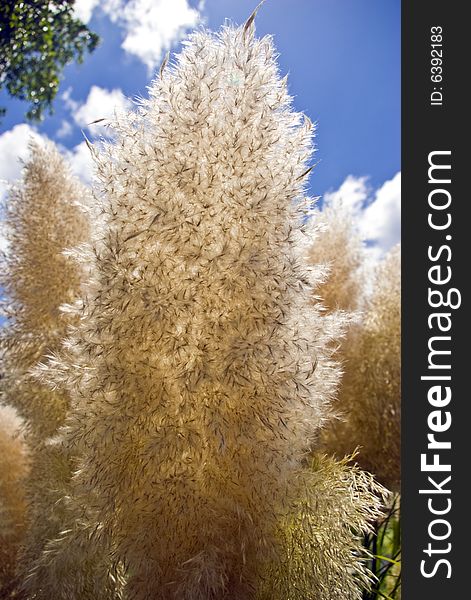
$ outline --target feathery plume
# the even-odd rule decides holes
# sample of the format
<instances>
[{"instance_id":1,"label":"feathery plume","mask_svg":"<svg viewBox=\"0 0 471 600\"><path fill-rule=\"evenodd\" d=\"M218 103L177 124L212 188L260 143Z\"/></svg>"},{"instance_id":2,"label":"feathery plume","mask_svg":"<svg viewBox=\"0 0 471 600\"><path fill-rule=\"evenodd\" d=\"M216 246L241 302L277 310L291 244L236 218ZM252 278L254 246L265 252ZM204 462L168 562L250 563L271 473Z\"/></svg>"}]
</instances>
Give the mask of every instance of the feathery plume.
<instances>
[{"instance_id":1,"label":"feathery plume","mask_svg":"<svg viewBox=\"0 0 471 600\"><path fill-rule=\"evenodd\" d=\"M317 211L313 216L316 229L313 233L313 242L309 248L307 256L309 263L313 265L324 264L329 268L328 275L317 293L321 296L322 302L329 312L339 309L350 312L358 310L361 300L365 283L361 268L364 262L364 250L362 241L355 226L354 213L341 201L326 201L321 211Z\"/></svg>"},{"instance_id":2,"label":"feathery plume","mask_svg":"<svg viewBox=\"0 0 471 600\"><path fill-rule=\"evenodd\" d=\"M67 501L74 457L56 437L69 407L69 394L58 386L53 390L36 380L31 371L40 363L59 350L68 329L77 318L74 312L63 310L63 305L77 301L84 275L83 268L66 252L88 239L89 229L86 206L90 201L90 192L73 177L54 145L48 142L44 146L32 141L30 145L30 157L25 165L21 182L11 190L5 207L6 227L9 250L3 261L2 283L6 294L5 310L7 325L2 328L0 342L2 347L4 375L1 383L2 403L15 407L24 422L30 457L30 471L26 481L28 508L28 527L19 565L19 580L29 598L60 598L59 592L52 587L43 587L44 572L43 563L50 565L49 555L43 556L49 542L53 542L74 518ZM73 569L68 573L68 579L78 587L80 581L95 578L95 574ZM93 556L98 569L99 560ZM52 575L47 581L54 582Z\"/></svg>"},{"instance_id":3,"label":"feathery plume","mask_svg":"<svg viewBox=\"0 0 471 600\"><path fill-rule=\"evenodd\" d=\"M300 496L297 511L289 516L279 529L283 554L282 559L268 566L257 600L362 600L365 591L371 588L372 576L364 567L370 555L362 544L362 536L372 533L373 525L387 496L386 490L376 483L373 476L359 468L348 464L355 456L348 456L339 461L318 453L312 457L311 470L305 481L304 494Z\"/></svg>"},{"instance_id":4,"label":"feathery plume","mask_svg":"<svg viewBox=\"0 0 471 600\"><path fill-rule=\"evenodd\" d=\"M332 423L323 432L322 440L325 448L339 456L349 453L359 446L360 450L357 459L361 467L375 474L380 483L396 492L400 485L400 452L401 438L400 423L401 375L400 352L400 246L395 246L375 269L371 295L365 299L363 308L364 316L363 321L353 327L342 347L345 363L345 373L339 393L338 406L346 418Z\"/></svg>"},{"instance_id":5,"label":"feathery plume","mask_svg":"<svg viewBox=\"0 0 471 600\"><path fill-rule=\"evenodd\" d=\"M244 28L224 27L218 35L204 31L193 33L174 65L167 64L162 75L156 78L138 112L114 118L115 139L97 154L97 168L103 192L96 198L103 220L85 259L92 266L81 318L58 360L44 371L51 381L68 387L73 406L66 434L68 443L81 457L74 479L74 499L97 512L100 529L95 532L96 540L112 538L116 554L128 567L127 599L133 600L178 598L195 600L255 598L269 561L276 562L284 555L278 528L292 514L296 514L310 471L304 460L323 423L340 374L333 353L344 328L341 315L324 316L311 300L318 273L302 263L299 240L302 222L298 211L312 148L310 125L292 109L284 80L280 79L271 38L255 39L252 21ZM356 590L358 565L344 576Z\"/></svg>"},{"instance_id":6,"label":"feathery plume","mask_svg":"<svg viewBox=\"0 0 471 600\"><path fill-rule=\"evenodd\" d=\"M24 537L26 504L24 482L28 469L27 451L22 435L16 428L15 424L6 414L3 408L0 412L0 455L1 459L0 472L0 598L9 598L16 586L16 568L19 550Z\"/></svg>"},{"instance_id":7,"label":"feathery plume","mask_svg":"<svg viewBox=\"0 0 471 600\"><path fill-rule=\"evenodd\" d=\"M2 402L15 408L25 423L29 437L35 441L47 439L55 433L64 420L69 400L61 392L52 393L28 374L38 362L59 349L71 320L61 314L60 305L76 301L82 276L81 269L63 252L68 248L83 243L88 233L87 220L79 205L89 195L84 187L71 177L62 159L52 143L41 145L33 140L30 145L30 159L25 165L21 184L11 189L4 208L6 234L9 250L2 261L1 283L5 297L3 308L8 324L2 328L0 339L4 373L2 384Z\"/></svg>"}]
</instances>

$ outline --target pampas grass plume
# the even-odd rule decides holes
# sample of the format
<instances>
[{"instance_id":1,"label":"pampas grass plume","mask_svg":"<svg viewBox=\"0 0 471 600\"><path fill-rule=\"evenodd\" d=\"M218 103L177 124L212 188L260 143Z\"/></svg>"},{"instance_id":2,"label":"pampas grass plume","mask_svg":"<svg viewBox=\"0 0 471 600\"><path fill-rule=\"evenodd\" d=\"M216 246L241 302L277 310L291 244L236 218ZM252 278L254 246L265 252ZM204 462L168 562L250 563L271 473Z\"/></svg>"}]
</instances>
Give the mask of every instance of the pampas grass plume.
<instances>
[{"instance_id":1,"label":"pampas grass plume","mask_svg":"<svg viewBox=\"0 0 471 600\"><path fill-rule=\"evenodd\" d=\"M333 354L345 326L341 313L326 317L311 300L312 291L320 282L317 269L308 269L301 256L302 220L300 210L312 147L311 121L292 110L285 79L280 77L271 38L256 39L252 17L243 28L225 27L218 33L201 30L191 35L179 57L163 66L138 110L113 120L114 140L95 152L101 189L96 195L95 211L104 217L83 257L91 269L79 321L55 363L50 364L45 377L68 390L73 402L64 435L68 446L80 456L72 486L75 502L92 510L97 519L96 541L112 539L113 554L127 566L126 596L131 600L165 599L194 600L252 599L261 592L268 567L279 563L286 550L280 531L287 519L299 514L299 499L306 496L306 478L313 474L305 460L326 417L341 372ZM350 559L342 580L346 596L354 598L364 566ZM339 567L326 550L314 576L327 590ZM363 500L347 499L351 509L338 507L366 524L371 515ZM356 534L342 524L332 544L347 544L344 555L349 554ZM337 486L337 470L317 470L323 486Z\"/></svg>"},{"instance_id":2,"label":"pampas grass plume","mask_svg":"<svg viewBox=\"0 0 471 600\"><path fill-rule=\"evenodd\" d=\"M362 308L363 320L352 328L342 348L344 358L345 372L340 390L337 406L344 415L343 419L333 422L325 431L322 438L325 449L339 456L350 453L359 446L358 463L365 469L375 474L378 480L389 489L398 492L400 485L400 448L401 444L400 415L401 384L400 343L401 316L400 311L400 246L395 246L375 268L372 283L372 293L366 297Z\"/></svg>"},{"instance_id":3,"label":"pampas grass plume","mask_svg":"<svg viewBox=\"0 0 471 600\"><path fill-rule=\"evenodd\" d=\"M62 533L76 518L67 499L75 457L60 441L59 428L63 425L70 401L68 391L58 386L52 388L37 380L33 372L41 362L45 362L60 349L68 330L79 317L65 307L78 301L85 268L70 255L70 250L84 242L89 236L89 218L90 192L74 177L55 146L50 142L43 144L33 141L30 145L30 155L25 164L21 181L11 189L5 207L5 225L9 244L7 254L3 258L2 282L6 296L5 311L7 323L0 332L4 373L1 383L2 402L16 409L24 422L25 440L28 447L30 470L25 482L27 501L27 525L18 567L18 581L27 598L48 599L70 598L70 587L74 588L75 597L85 600L85 591L98 577L98 571L108 572L109 558L103 558L88 544L82 543L79 549L89 561L79 569L80 559L73 560L72 546L60 558L70 566L67 573L68 587L64 590L64 575L57 577L58 565L52 561L49 547ZM89 598L104 598L103 587L93 585L94 593Z\"/></svg>"}]
</instances>

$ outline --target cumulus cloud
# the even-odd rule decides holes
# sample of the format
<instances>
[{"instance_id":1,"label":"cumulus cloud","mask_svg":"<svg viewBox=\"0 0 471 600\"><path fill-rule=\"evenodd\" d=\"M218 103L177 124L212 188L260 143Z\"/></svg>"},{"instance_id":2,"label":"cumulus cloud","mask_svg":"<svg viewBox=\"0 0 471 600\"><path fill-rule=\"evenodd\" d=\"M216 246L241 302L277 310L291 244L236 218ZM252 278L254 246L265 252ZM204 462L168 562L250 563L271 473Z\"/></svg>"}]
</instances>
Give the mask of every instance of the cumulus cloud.
<instances>
[{"instance_id":1,"label":"cumulus cloud","mask_svg":"<svg viewBox=\"0 0 471 600\"><path fill-rule=\"evenodd\" d=\"M378 189L372 202L367 206L363 212L361 222L361 228L365 239L373 241L385 251L394 245L399 242L401 230L401 174L399 171L391 180L387 181Z\"/></svg>"},{"instance_id":2,"label":"cumulus cloud","mask_svg":"<svg viewBox=\"0 0 471 600\"><path fill-rule=\"evenodd\" d=\"M132 104L130 100L126 98L119 88L110 90L94 85L90 88L86 101L81 103L72 97L73 91L71 87L67 88L61 95L64 106L70 111L73 122L80 127L87 130L94 135L102 135L106 136L107 132L106 128L104 124L106 120L114 116L114 114L130 109ZM73 128L70 121L63 120L56 134L60 138L65 137L71 133Z\"/></svg>"},{"instance_id":3,"label":"cumulus cloud","mask_svg":"<svg viewBox=\"0 0 471 600\"><path fill-rule=\"evenodd\" d=\"M110 90L94 85L90 89L86 100L82 103L73 98L73 89L70 87L63 92L61 96L65 106L71 112L71 120L94 137L100 135L109 137L110 132L105 125L107 120L119 113L130 109L132 105L131 101L125 97L119 88ZM71 167L72 172L76 175L86 184L90 184L93 178L94 166L90 151L85 140L71 149L62 148L63 152ZM58 138L65 137L70 134L72 127L71 122L64 120L56 134Z\"/></svg>"},{"instance_id":4,"label":"cumulus cloud","mask_svg":"<svg viewBox=\"0 0 471 600\"><path fill-rule=\"evenodd\" d=\"M123 112L131 107L131 102L125 97L120 89L109 90L93 85L84 104L79 105L69 97L67 102L74 103L72 118L80 127L88 129L93 134L106 134L106 130L103 126L102 122L98 123L94 123L94 121L111 118L116 113Z\"/></svg>"},{"instance_id":5,"label":"cumulus cloud","mask_svg":"<svg viewBox=\"0 0 471 600\"><path fill-rule=\"evenodd\" d=\"M100 5L100 0L75 0L74 9L75 16L83 22L88 23L91 18L93 12L96 7Z\"/></svg>"},{"instance_id":6,"label":"cumulus cloud","mask_svg":"<svg viewBox=\"0 0 471 600\"><path fill-rule=\"evenodd\" d=\"M149 69L153 69L161 60L165 52L182 39L188 30L193 28L200 22L200 14L197 9L190 6L187 0L134 0L125 3L118 1L122 6L120 12L114 13L119 16L116 20L125 29L125 36L122 46L125 51L138 57Z\"/></svg>"},{"instance_id":7,"label":"cumulus cloud","mask_svg":"<svg viewBox=\"0 0 471 600\"><path fill-rule=\"evenodd\" d=\"M73 128L70 122L65 120L62 120L61 124L56 133L56 137L60 139L67 137L72 133L73 129Z\"/></svg>"},{"instance_id":8,"label":"cumulus cloud","mask_svg":"<svg viewBox=\"0 0 471 600\"><path fill-rule=\"evenodd\" d=\"M90 184L93 178L94 166L90 150L85 141L76 146L71 150L66 150L65 155L70 165L72 172L81 179L83 183Z\"/></svg>"},{"instance_id":9,"label":"cumulus cloud","mask_svg":"<svg viewBox=\"0 0 471 600\"><path fill-rule=\"evenodd\" d=\"M354 212L358 212L362 208L368 197L370 191L367 183L368 179L367 177L355 177L349 174L338 190L327 192L324 196L324 200L328 203L341 203Z\"/></svg>"},{"instance_id":10,"label":"cumulus cloud","mask_svg":"<svg viewBox=\"0 0 471 600\"><path fill-rule=\"evenodd\" d=\"M63 101L65 106L68 110L72 112L77 110L79 106L79 102L78 102L72 98L72 93L73 89L70 85L60 96Z\"/></svg>"},{"instance_id":11,"label":"cumulus cloud","mask_svg":"<svg viewBox=\"0 0 471 600\"><path fill-rule=\"evenodd\" d=\"M341 203L350 209L358 225L359 232L363 239L370 243L370 252L372 257L379 257L393 246L400 241L401 209L401 174L399 171L392 179L385 182L382 186L375 190L369 186L367 177L355 177L349 174L338 190L327 192L324 197L325 201L329 203Z\"/></svg>"},{"instance_id":12,"label":"cumulus cloud","mask_svg":"<svg viewBox=\"0 0 471 600\"><path fill-rule=\"evenodd\" d=\"M99 8L115 23L122 29L123 33L122 47L124 51L137 57L151 70L160 63L165 52L181 40L188 30L192 29L201 22L201 12L205 3L201 0L197 7L192 7L188 0L105 0L101 2L97 0L77 0L74 10L77 17L86 23L90 20L94 10Z\"/></svg>"}]
</instances>

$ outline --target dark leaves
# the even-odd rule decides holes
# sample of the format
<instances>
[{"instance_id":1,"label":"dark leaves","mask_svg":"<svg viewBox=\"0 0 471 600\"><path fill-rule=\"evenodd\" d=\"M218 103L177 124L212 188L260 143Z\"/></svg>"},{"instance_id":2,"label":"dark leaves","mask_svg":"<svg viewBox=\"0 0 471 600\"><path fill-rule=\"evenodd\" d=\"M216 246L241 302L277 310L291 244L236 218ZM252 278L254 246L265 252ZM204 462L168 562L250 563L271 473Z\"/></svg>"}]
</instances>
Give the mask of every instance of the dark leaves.
<instances>
[{"instance_id":1,"label":"dark leaves","mask_svg":"<svg viewBox=\"0 0 471 600\"><path fill-rule=\"evenodd\" d=\"M86 52L91 52L98 46L99 37L73 15L73 2L67 0L22 2L17 0L3 0L0 4L0 91L3 87L13 97L31 103L25 115L29 120L40 121L46 109L52 112L52 103L58 91L61 72L66 65L74 61L81 63Z\"/></svg>"}]
</instances>

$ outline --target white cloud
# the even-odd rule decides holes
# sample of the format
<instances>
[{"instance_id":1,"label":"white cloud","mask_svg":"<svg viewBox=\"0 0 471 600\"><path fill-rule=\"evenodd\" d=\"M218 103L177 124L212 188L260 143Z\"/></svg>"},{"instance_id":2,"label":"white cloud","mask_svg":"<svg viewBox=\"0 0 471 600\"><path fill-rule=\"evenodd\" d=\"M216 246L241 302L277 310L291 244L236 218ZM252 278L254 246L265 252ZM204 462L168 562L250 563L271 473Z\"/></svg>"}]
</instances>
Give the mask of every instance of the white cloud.
<instances>
[{"instance_id":1,"label":"white cloud","mask_svg":"<svg viewBox=\"0 0 471 600\"><path fill-rule=\"evenodd\" d=\"M204 8L204 0L200 1L196 7L192 7L188 0L102 0L77 0L74 7L74 11L77 17L86 23L90 20L95 9L100 9L115 23L124 31L124 37L122 47L124 51L137 57L151 70L160 63L165 52L181 40L188 30L195 28L201 21L201 13Z\"/></svg>"},{"instance_id":2,"label":"white cloud","mask_svg":"<svg viewBox=\"0 0 471 600\"><path fill-rule=\"evenodd\" d=\"M324 196L325 202L335 204L340 203L355 212L362 208L368 197L370 191L367 183L368 177L355 177L349 174L338 190L327 192Z\"/></svg>"},{"instance_id":3,"label":"white cloud","mask_svg":"<svg viewBox=\"0 0 471 600\"><path fill-rule=\"evenodd\" d=\"M87 98L84 104L75 106L72 116L76 123L83 128L87 128L92 134L106 134L106 130L101 123L91 124L95 121L102 119L109 119L116 113L123 112L131 107L131 102L125 97L120 89L108 90L94 85L91 88Z\"/></svg>"},{"instance_id":4,"label":"white cloud","mask_svg":"<svg viewBox=\"0 0 471 600\"><path fill-rule=\"evenodd\" d=\"M161 60L164 54L168 50L184 36L188 29L194 28L200 22L200 15L197 9L191 7L187 0L133 0L124 4L122 12L117 20L121 23L126 32L122 46L125 51L136 56L152 70Z\"/></svg>"},{"instance_id":5,"label":"white cloud","mask_svg":"<svg viewBox=\"0 0 471 600\"><path fill-rule=\"evenodd\" d=\"M85 141L76 146L71 150L67 150L65 153L68 161L71 167L72 172L76 175L86 184L90 184L93 178L94 170L94 165L90 150Z\"/></svg>"},{"instance_id":6,"label":"white cloud","mask_svg":"<svg viewBox=\"0 0 471 600\"><path fill-rule=\"evenodd\" d=\"M382 187L377 190L374 200L367 206L363 212L361 222L361 228L364 238L373 241L385 251L400 241L401 225L401 173L399 172L390 180L385 182Z\"/></svg>"},{"instance_id":7,"label":"white cloud","mask_svg":"<svg viewBox=\"0 0 471 600\"><path fill-rule=\"evenodd\" d=\"M63 119L59 128L56 133L56 137L60 139L67 137L72 133L73 129L73 128L70 122Z\"/></svg>"},{"instance_id":8,"label":"white cloud","mask_svg":"<svg viewBox=\"0 0 471 600\"><path fill-rule=\"evenodd\" d=\"M70 85L61 95L61 99L63 100L65 106L69 111L73 112L77 110L79 106L79 102L76 101L71 97L73 89Z\"/></svg>"},{"instance_id":9,"label":"white cloud","mask_svg":"<svg viewBox=\"0 0 471 600\"><path fill-rule=\"evenodd\" d=\"M375 191L369 186L367 177L356 177L349 175L338 190L327 192L324 197L325 201L329 203L341 203L352 211L353 216L357 223L359 232L362 238L371 244L369 250L371 256L377 258L400 241L401 211L401 175L399 171L392 179L387 181Z\"/></svg>"},{"instance_id":10,"label":"white cloud","mask_svg":"<svg viewBox=\"0 0 471 600\"><path fill-rule=\"evenodd\" d=\"M74 6L74 10L75 16L83 22L88 23L91 18L93 12L96 7L100 5L100 0L76 0Z\"/></svg>"}]
</instances>

